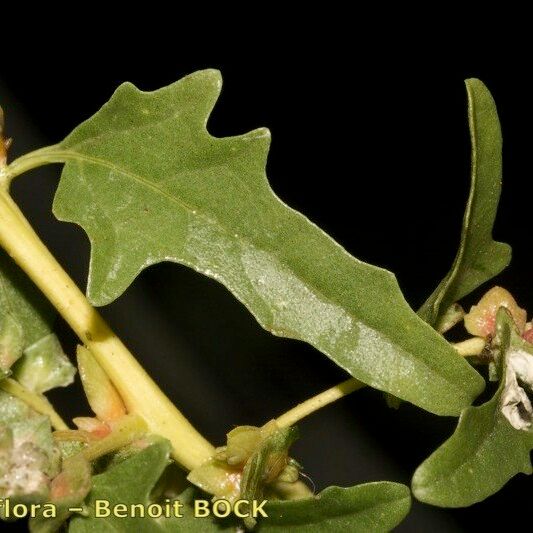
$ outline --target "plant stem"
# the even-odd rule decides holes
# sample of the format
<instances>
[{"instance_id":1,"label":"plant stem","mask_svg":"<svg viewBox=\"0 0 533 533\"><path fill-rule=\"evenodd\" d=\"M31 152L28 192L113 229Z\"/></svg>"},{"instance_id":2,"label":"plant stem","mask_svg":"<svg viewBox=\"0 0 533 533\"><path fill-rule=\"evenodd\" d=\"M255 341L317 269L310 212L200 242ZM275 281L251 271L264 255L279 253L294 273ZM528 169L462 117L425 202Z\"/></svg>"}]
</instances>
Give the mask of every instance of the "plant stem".
<instances>
[{"instance_id":1,"label":"plant stem","mask_svg":"<svg viewBox=\"0 0 533 533\"><path fill-rule=\"evenodd\" d=\"M293 425L305 417L327 405L367 385L354 378L351 378L299 404L276 419L276 423L281 427L288 427Z\"/></svg>"},{"instance_id":2,"label":"plant stem","mask_svg":"<svg viewBox=\"0 0 533 533\"><path fill-rule=\"evenodd\" d=\"M464 341L453 344L453 346L459 354L465 357L480 355L484 349L487 343L485 339L480 337L473 337Z\"/></svg>"},{"instance_id":3,"label":"plant stem","mask_svg":"<svg viewBox=\"0 0 533 533\"><path fill-rule=\"evenodd\" d=\"M2 165L2 160L0 157L0 184L8 188L10 183L13 178L30 170L47 164L60 163L64 162L65 156L65 151L60 149L58 145L51 146L39 149L26 154L7 165Z\"/></svg>"},{"instance_id":4,"label":"plant stem","mask_svg":"<svg viewBox=\"0 0 533 533\"><path fill-rule=\"evenodd\" d=\"M30 407L39 413L46 415L50 418L50 423L54 429L63 431L68 429L67 425L46 398L42 395L37 394L25 388L20 383L10 378L0 381L0 389L22 400Z\"/></svg>"},{"instance_id":5,"label":"plant stem","mask_svg":"<svg viewBox=\"0 0 533 533\"><path fill-rule=\"evenodd\" d=\"M2 189L0 193L0 244L33 281L54 306L92 353L109 377L121 395L129 413L135 413L144 419L150 431L166 438L172 443L174 458L190 471L205 462L215 450L195 429L162 392L82 293L52 255L36 234L6 190Z\"/></svg>"}]
</instances>

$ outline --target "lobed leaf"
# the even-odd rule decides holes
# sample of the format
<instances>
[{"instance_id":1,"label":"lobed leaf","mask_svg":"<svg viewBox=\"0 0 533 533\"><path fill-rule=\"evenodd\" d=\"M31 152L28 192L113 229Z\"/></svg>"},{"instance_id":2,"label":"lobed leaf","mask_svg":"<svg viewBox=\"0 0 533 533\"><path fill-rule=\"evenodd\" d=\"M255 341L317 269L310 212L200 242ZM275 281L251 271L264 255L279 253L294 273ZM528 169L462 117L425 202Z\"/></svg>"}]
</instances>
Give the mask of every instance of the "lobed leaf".
<instances>
[{"instance_id":1,"label":"lobed leaf","mask_svg":"<svg viewBox=\"0 0 533 533\"><path fill-rule=\"evenodd\" d=\"M127 83L119 87L109 102L89 120L79 126L60 145L46 149L49 160L66 162L54 203L54 212L59 219L74 222L85 228L92 245L88 290L89 299L96 305L105 305L119 296L145 267L163 261L179 262L223 283L252 313L264 328L281 336L307 341L359 380L441 415L457 415L483 390L483 380L453 349L409 308L392 273L357 260L301 214L288 207L271 191L264 171L271 137L265 128L238 137L214 138L207 132L206 123L222 86L218 71L200 71L156 92L144 93Z\"/></svg>"},{"instance_id":2,"label":"lobed leaf","mask_svg":"<svg viewBox=\"0 0 533 533\"><path fill-rule=\"evenodd\" d=\"M437 325L450 306L502 271L509 264L511 257L511 249L509 245L495 241L491 237L501 191L502 160L501 156L502 142L499 120L494 100L485 85L478 79L467 79L466 84L468 99L468 112L471 142L471 188L464 216L459 249L451 269L419 311L419 315L431 325Z\"/></svg>"}]
</instances>

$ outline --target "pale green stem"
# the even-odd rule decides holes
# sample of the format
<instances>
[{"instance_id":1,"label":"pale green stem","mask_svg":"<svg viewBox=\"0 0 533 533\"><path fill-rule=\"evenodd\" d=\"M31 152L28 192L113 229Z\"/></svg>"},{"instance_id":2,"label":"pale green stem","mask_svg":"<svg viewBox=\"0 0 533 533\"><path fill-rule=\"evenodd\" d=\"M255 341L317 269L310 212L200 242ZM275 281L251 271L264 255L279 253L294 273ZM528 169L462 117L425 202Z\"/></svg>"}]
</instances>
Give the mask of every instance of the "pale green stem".
<instances>
[{"instance_id":1,"label":"pale green stem","mask_svg":"<svg viewBox=\"0 0 533 533\"><path fill-rule=\"evenodd\" d=\"M85 458L89 461L95 460L103 456L118 450L126 446L146 433L148 428L143 419L136 415L125 415L114 424L112 428L112 432L107 436L87 446L82 452Z\"/></svg>"},{"instance_id":2,"label":"pale green stem","mask_svg":"<svg viewBox=\"0 0 533 533\"><path fill-rule=\"evenodd\" d=\"M487 343L485 339L480 337L473 337L464 341L452 344L452 345L458 353L464 357L475 356L480 355L483 351Z\"/></svg>"},{"instance_id":3,"label":"pale green stem","mask_svg":"<svg viewBox=\"0 0 533 533\"><path fill-rule=\"evenodd\" d=\"M367 385L354 378L351 378L303 402L280 416L276 420L279 427L287 427L293 425L302 419L325 406L353 392L366 386ZM484 338L475 337L462 342L451 344L457 352L464 357L480 355L487 344Z\"/></svg>"},{"instance_id":4,"label":"pale green stem","mask_svg":"<svg viewBox=\"0 0 533 533\"><path fill-rule=\"evenodd\" d=\"M288 427L293 425L302 419L325 406L367 385L354 378L351 378L299 404L276 419L276 423L281 427Z\"/></svg>"},{"instance_id":5,"label":"pale green stem","mask_svg":"<svg viewBox=\"0 0 533 533\"><path fill-rule=\"evenodd\" d=\"M145 420L150 431L166 438L172 443L174 458L187 469L191 470L203 464L214 452L212 445L204 439L162 392L116 335L112 331L52 255L36 234L8 193L6 184L4 190L0 190L0 244L50 301L96 358L119 392L129 412L136 414ZM30 162L38 156L36 151L32 157L21 158L16 172L9 171L8 179L31 166ZM44 159L38 163L50 162L50 153Z\"/></svg>"},{"instance_id":6,"label":"pale green stem","mask_svg":"<svg viewBox=\"0 0 533 533\"><path fill-rule=\"evenodd\" d=\"M47 399L42 395L33 392L25 388L20 383L10 378L0 381L0 389L24 401L29 407L38 412L49 417L52 427L57 430L68 430L68 426L62 419Z\"/></svg>"}]
</instances>

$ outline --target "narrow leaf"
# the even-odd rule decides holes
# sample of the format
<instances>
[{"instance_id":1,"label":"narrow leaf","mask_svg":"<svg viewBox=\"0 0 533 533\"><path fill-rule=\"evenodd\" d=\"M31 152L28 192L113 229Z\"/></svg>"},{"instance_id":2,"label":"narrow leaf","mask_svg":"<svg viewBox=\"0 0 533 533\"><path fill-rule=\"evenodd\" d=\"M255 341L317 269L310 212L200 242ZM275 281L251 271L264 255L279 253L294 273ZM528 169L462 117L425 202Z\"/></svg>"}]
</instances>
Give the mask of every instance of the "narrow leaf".
<instances>
[{"instance_id":1,"label":"narrow leaf","mask_svg":"<svg viewBox=\"0 0 533 533\"><path fill-rule=\"evenodd\" d=\"M105 372L88 349L78 344L77 351L77 359L80 376L89 405L100 421L111 422L119 419L126 414L126 408L118 392Z\"/></svg>"},{"instance_id":2,"label":"narrow leaf","mask_svg":"<svg viewBox=\"0 0 533 533\"><path fill-rule=\"evenodd\" d=\"M66 163L53 206L57 218L78 223L85 229L92 244L88 296L95 305L105 305L119 296L145 267L163 261L174 261L188 266L221 282L251 311L263 327L277 335L304 340L319 349L357 379L438 414L456 415L482 391L484 381L450 346L409 308L392 273L357 260L307 219L284 204L270 189L264 170L271 137L265 128L232 138L213 138L206 130L206 122L222 87L219 72L208 70L196 73L153 93L143 93L130 84L121 85L108 103L57 146L47 149L50 161L62 160Z\"/></svg>"},{"instance_id":3,"label":"narrow leaf","mask_svg":"<svg viewBox=\"0 0 533 533\"><path fill-rule=\"evenodd\" d=\"M502 141L499 121L494 100L485 85L478 79L467 79L466 84L468 99L468 112L472 151L471 160L471 187L464 217L459 249L451 269L419 311L420 316L433 325L437 324L450 306L502 271L510 263L511 251L509 245L494 241L492 235L501 189L502 161L501 157Z\"/></svg>"},{"instance_id":4,"label":"narrow leaf","mask_svg":"<svg viewBox=\"0 0 533 533\"><path fill-rule=\"evenodd\" d=\"M506 402L516 409L516 415L522 410L522 406L506 401L506 393L509 389L508 371L509 361L505 362L505 358L518 354L529 359L529 368L533 368L533 347L521 339L514 331L512 320L507 313L498 313L498 342L502 347L502 378L498 390L492 399L480 407L469 407L462 413L455 433L421 465L414 474L412 485L413 492L417 499L430 504L447 507L465 507L482 500L498 491L508 480L518 473L532 474L530 451L533 447L533 434L529 428L516 429L504 414Z\"/></svg>"},{"instance_id":5,"label":"narrow leaf","mask_svg":"<svg viewBox=\"0 0 533 533\"><path fill-rule=\"evenodd\" d=\"M375 482L349 488L329 487L313 498L303 500L271 502L265 507L268 517L259 522L258 532L290 531L296 533L341 531L360 532L388 532L397 526L409 512L411 501L409 489L401 484L389 482Z\"/></svg>"}]
</instances>

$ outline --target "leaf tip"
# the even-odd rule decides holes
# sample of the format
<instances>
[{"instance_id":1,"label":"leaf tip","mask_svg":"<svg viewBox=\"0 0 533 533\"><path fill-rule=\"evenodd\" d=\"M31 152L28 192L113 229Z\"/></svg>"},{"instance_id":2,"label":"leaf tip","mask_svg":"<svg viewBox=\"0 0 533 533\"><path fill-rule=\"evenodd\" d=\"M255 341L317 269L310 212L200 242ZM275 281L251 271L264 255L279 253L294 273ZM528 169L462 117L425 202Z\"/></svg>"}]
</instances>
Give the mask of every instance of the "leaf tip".
<instances>
[{"instance_id":1,"label":"leaf tip","mask_svg":"<svg viewBox=\"0 0 533 533\"><path fill-rule=\"evenodd\" d=\"M432 487L431 481L427 476L426 460L417 468L413 475L411 483L411 491L416 500L428 504L439 506L443 505L436 496L435 492Z\"/></svg>"},{"instance_id":2,"label":"leaf tip","mask_svg":"<svg viewBox=\"0 0 533 533\"><path fill-rule=\"evenodd\" d=\"M213 68L206 69L200 70L187 77L202 79L200 80L205 83L209 83L213 86L219 91L221 90L223 80L221 71L217 69Z\"/></svg>"},{"instance_id":3,"label":"leaf tip","mask_svg":"<svg viewBox=\"0 0 533 533\"><path fill-rule=\"evenodd\" d=\"M490 91L483 81L477 78L469 78L465 80L465 84L469 101L472 106L474 99L487 102L488 106L495 107L494 100Z\"/></svg>"},{"instance_id":4,"label":"leaf tip","mask_svg":"<svg viewBox=\"0 0 533 533\"><path fill-rule=\"evenodd\" d=\"M488 91L487 87L486 86L480 79L473 77L472 78L468 78L464 80L464 82L467 88L467 90L474 90L479 89L483 90Z\"/></svg>"}]
</instances>

